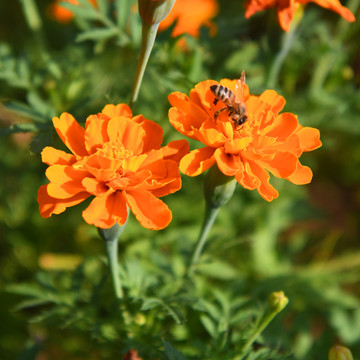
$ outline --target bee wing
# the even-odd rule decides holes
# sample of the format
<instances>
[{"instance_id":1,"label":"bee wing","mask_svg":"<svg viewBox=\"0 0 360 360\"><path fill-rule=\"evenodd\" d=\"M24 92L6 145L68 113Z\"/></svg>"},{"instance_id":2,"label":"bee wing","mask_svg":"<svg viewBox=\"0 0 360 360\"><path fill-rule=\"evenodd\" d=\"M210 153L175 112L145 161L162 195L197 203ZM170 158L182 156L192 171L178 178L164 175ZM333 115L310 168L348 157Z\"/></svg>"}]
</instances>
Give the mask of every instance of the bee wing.
<instances>
[{"instance_id":1,"label":"bee wing","mask_svg":"<svg viewBox=\"0 0 360 360\"><path fill-rule=\"evenodd\" d=\"M244 100L245 94L245 90L246 82L245 84L246 79L245 72L243 69L240 79L237 82L235 86L235 91L236 95L240 100Z\"/></svg>"}]
</instances>

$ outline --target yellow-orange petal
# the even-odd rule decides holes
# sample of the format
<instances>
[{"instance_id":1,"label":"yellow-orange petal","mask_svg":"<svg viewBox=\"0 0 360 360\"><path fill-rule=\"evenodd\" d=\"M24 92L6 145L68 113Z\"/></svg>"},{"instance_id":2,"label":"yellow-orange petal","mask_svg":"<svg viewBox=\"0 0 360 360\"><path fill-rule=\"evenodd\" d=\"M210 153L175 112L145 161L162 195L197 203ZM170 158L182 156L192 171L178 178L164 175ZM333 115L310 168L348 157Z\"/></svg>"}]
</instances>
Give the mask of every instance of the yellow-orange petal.
<instances>
[{"instance_id":1,"label":"yellow-orange petal","mask_svg":"<svg viewBox=\"0 0 360 360\"><path fill-rule=\"evenodd\" d=\"M158 124L152 121L148 120L142 115L137 115L132 120L136 123L140 124L142 129L144 130L144 136L142 140L142 152L148 152L154 149L159 149L161 146L163 135L163 131L162 127Z\"/></svg>"},{"instance_id":2,"label":"yellow-orange petal","mask_svg":"<svg viewBox=\"0 0 360 360\"><path fill-rule=\"evenodd\" d=\"M295 170L293 174L292 174L286 179L297 185L302 185L310 183L312 179L313 175L312 171L309 167L305 166L304 166L298 161L297 165L297 169Z\"/></svg>"},{"instance_id":3,"label":"yellow-orange petal","mask_svg":"<svg viewBox=\"0 0 360 360\"><path fill-rule=\"evenodd\" d=\"M187 141L185 140L174 140L176 141L172 141L167 145L162 148L163 158L165 159L169 159L174 161L177 163L179 163L182 157L189 152L189 145Z\"/></svg>"},{"instance_id":4,"label":"yellow-orange petal","mask_svg":"<svg viewBox=\"0 0 360 360\"><path fill-rule=\"evenodd\" d=\"M85 133L85 129L78 124L75 119L72 115L67 113L62 113L59 119L57 116L52 119L54 126L59 136L64 143L74 155L81 156L86 156L87 153L84 142Z\"/></svg>"},{"instance_id":5,"label":"yellow-orange petal","mask_svg":"<svg viewBox=\"0 0 360 360\"><path fill-rule=\"evenodd\" d=\"M282 113L275 117L273 124L266 133L266 135L276 138L277 141L286 141L292 133L296 130L298 126L298 122L297 118L294 114L290 113Z\"/></svg>"},{"instance_id":6,"label":"yellow-orange petal","mask_svg":"<svg viewBox=\"0 0 360 360\"><path fill-rule=\"evenodd\" d=\"M353 13L347 8L341 5L340 1L336 0L311 0L312 3L313 2L324 8L331 10L337 13L343 17L346 20L350 22L354 22L355 21L355 17ZM299 2L304 3L310 2L310 1L309 1L304 0Z\"/></svg>"},{"instance_id":7,"label":"yellow-orange petal","mask_svg":"<svg viewBox=\"0 0 360 360\"><path fill-rule=\"evenodd\" d=\"M123 226L127 218L127 208L125 199L121 191L116 191L103 196L95 197L90 204L82 213L84 220L89 224L94 225L97 227L105 229L114 226L116 222Z\"/></svg>"},{"instance_id":8,"label":"yellow-orange petal","mask_svg":"<svg viewBox=\"0 0 360 360\"><path fill-rule=\"evenodd\" d=\"M184 156L180 162L180 171L189 176L196 176L202 173L215 164L214 152L217 148L205 147L198 149L194 150Z\"/></svg>"},{"instance_id":9,"label":"yellow-orange petal","mask_svg":"<svg viewBox=\"0 0 360 360\"><path fill-rule=\"evenodd\" d=\"M193 129L191 128L195 128L199 129L205 120L206 121L208 119L208 115L206 111L202 107L191 101L189 99L187 96L179 92L173 92L167 97L171 105L178 110L177 116L181 115L180 126L176 126L172 123L177 119L172 119L171 113L172 109L170 109L169 114L170 120L173 126L179 131L185 134L185 135ZM183 131L180 130L183 128Z\"/></svg>"},{"instance_id":10,"label":"yellow-orange petal","mask_svg":"<svg viewBox=\"0 0 360 360\"><path fill-rule=\"evenodd\" d=\"M271 160L258 160L258 164L262 164L260 165L277 177L282 178L286 178L292 174L293 174L296 169L298 160L297 156L289 152L283 152L277 151L274 156Z\"/></svg>"},{"instance_id":11,"label":"yellow-orange petal","mask_svg":"<svg viewBox=\"0 0 360 360\"><path fill-rule=\"evenodd\" d=\"M127 104L117 104L119 105L108 104L103 108L102 113L110 118L116 117L118 116L122 116L130 118L132 117L132 112L130 108Z\"/></svg>"},{"instance_id":12,"label":"yellow-orange petal","mask_svg":"<svg viewBox=\"0 0 360 360\"><path fill-rule=\"evenodd\" d=\"M243 166L242 162L240 157L235 155L231 154L225 152L224 148L219 148L215 151L214 155L217 165L220 171L224 174L228 176L233 176L239 172Z\"/></svg>"},{"instance_id":13,"label":"yellow-orange petal","mask_svg":"<svg viewBox=\"0 0 360 360\"><path fill-rule=\"evenodd\" d=\"M211 92L210 87L213 85L218 84L216 81L212 80L205 80L195 85L195 88L190 91L190 101L199 107L205 109L209 109L213 105L214 97L213 93Z\"/></svg>"},{"instance_id":14,"label":"yellow-orange petal","mask_svg":"<svg viewBox=\"0 0 360 360\"><path fill-rule=\"evenodd\" d=\"M61 150L56 149L52 147L47 146L42 150L41 154L42 162L43 162L49 165L70 165L75 162L76 159L74 155L65 152Z\"/></svg>"},{"instance_id":15,"label":"yellow-orange petal","mask_svg":"<svg viewBox=\"0 0 360 360\"><path fill-rule=\"evenodd\" d=\"M109 137L107 133L107 129L108 121L100 119L95 116L91 117L89 116L86 123L85 140L85 144L87 151L89 155L94 154L98 148L101 148L104 143L109 141Z\"/></svg>"},{"instance_id":16,"label":"yellow-orange petal","mask_svg":"<svg viewBox=\"0 0 360 360\"><path fill-rule=\"evenodd\" d=\"M132 190L128 191L124 191L124 195L129 206L131 210L141 225L149 229L155 230L159 230L164 228L169 225L172 218L172 214L167 205L157 198L154 195L147 191L141 190Z\"/></svg>"},{"instance_id":17,"label":"yellow-orange petal","mask_svg":"<svg viewBox=\"0 0 360 360\"><path fill-rule=\"evenodd\" d=\"M299 136L300 142L300 146L303 151L310 151L318 148L322 146L322 144L320 140L320 134L319 130L314 128L308 127L303 127L305 128L301 128L297 133L298 138Z\"/></svg>"},{"instance_id":18,"label":"yellow-orange petal","mask_svg":"<svg viewBox=\"0 0 360 360\"><path fill-rule=\"evenodd\" d=\"M282 110L286 103L286 101L284 97L280 95L274 90L266 90L259 96L259 100L262 101L267 104L270 105L270 110L276 115Z\"/></svg>"},{"instance_id":19,"label":"yellow-orange petal","mask_svg":"<svg viewBox=\"0 0 360 360\"><path fill-rule=\"evenodd\" d=\"M115 117L110 119L108 123L108 127L107 131L109 136L110 141L115 143L120 142L127 150L131 150L136 155L142 153L142 140L146 135L144 129L138 124L134 122L130 119L125 117Z\"/></svg>"},{"instance_id":20,"label":"yellow-orange petal","mask_svg":"<svg viewBox=\"0 0 360 360\"><path fill-rule=\"evenodd\" d=\"M59 214L65 211L69 207L76 205L82 202L90 196L90 194L84 192L78 193L72 197L65 199L56 199L50 196L49 195L47 189L49 184L43 185L39 188L37 200L39 204L39 208L40 214L43 218L47 218L54 214Z\"/></svg>"},{"instance_id":21,"label":"yellow-orange petal","mask_svg":"<svg viewBox=\"0 0 360 360\"><path fill-rule=\"evenodd\" d=\"M283 0L279 0L277 8L278 12L278 20L281 27L284 31L288 31L290 30L290 26L296 10L296 5L295 1Z\"/></svg>"},{"instance_id":22,"label":"yellow-orange petal","mask_svg":"<svg viewBox=\"0 0 360 360\"><path fill-rule=\"evenodd\" d=\"M45 173L50 182L48 190L50 196L61 199L69 198L79 192L85 191L85 190L82 184L82 180L85 176L89 175L87 171L75 169L71 166L61 165L53 165L49 166Z\"/></svg>"},{"instance_id":23,"label":"yellow-orange petal","mask_svg":"<svg viewBox=\"0 0 360 360\"><path fill-rule=\"evenodd\" d=\"M107 192L109 188L107 187L105 183L98 180L98 179L86 177L81 181L82 185L87 192L93 195L98 196L103 194Z\"/></svg>"},{"instance_id":24,"label":"yellow-orange petal","mask_svg":"<svg viewBox=\"0 0 360 360\"><path fill-rule=\"evenodd\" d=\"M224 148L225 152L229 154L236 154L240 153L240 151L244 150L250 143L253 140L249 137L243 137L245 138L233 139L231 140L226 142Z\"/></svg>"},{"instance_id":25,"label":"yellow-orange petal","mask_svg":"<svg viewBox=\"0 0 360 360\"><path fill-rule=\"evenodd\" d=\"M261 197L270 202L271 201L278 197L278 195L279 195L277 191L269 182L270 177L269 173L255 162L251 161L249 161L249 165L251 169L251 173L258 179L259 183L257 186L257 189Z\"/></svg>"}]
</instances>

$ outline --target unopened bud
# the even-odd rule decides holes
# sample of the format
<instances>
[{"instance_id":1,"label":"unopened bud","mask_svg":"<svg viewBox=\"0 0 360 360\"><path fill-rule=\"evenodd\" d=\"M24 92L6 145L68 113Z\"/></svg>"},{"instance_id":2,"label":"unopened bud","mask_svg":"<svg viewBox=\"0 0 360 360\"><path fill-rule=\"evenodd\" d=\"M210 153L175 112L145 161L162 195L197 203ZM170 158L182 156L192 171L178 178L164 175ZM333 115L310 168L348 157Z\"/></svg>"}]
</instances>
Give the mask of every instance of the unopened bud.
<instances>
[{"instance_id":1,"label":"unopened bud","mask_svg":"<svg viewBox=\"0 0 360 360\"><path fill-rule=\"evenodd\" d=\"M336 345L331 348L329 352L329 360L353 360L353 357L350 350L348 348L338 345Z\"/></svg>"},{"instance_id":2,"label":"unopened bud","mask_svg":"<svg viewBox=\"0 0 360 360\"><path fill-rule=\"evenodd\" d=\"M150 25L158 24L167 17L173 7L175 0L138 0L139 12L141 17L144 22Z\"/></svg>"},{"instance_id":3,"label":"unopened bud","mask_svg":"<svg viewBox=\"0 0 360 360\"><path fill-rule=\"evenodd\" d=\"M275 292L271 293L268 300L269 302L270 307L278 313L279 312L283 310L287 305L289 301L287 297L285 295L283 291L278 291L280 292Z\"/></svg>"}]
</instances>

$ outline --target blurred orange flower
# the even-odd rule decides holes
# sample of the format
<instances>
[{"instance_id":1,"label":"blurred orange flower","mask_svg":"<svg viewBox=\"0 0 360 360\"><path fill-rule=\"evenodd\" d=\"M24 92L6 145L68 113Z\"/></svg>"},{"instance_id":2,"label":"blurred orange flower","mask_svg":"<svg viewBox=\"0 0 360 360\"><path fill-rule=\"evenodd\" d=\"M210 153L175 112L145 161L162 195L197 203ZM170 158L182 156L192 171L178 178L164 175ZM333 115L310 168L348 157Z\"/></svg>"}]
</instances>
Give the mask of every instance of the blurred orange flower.
<instances>
[{"instance_id":1,"label":"blurred orange flower","mask_svg":"<svg viewBox=\"0 0 360 360\"><path fill-rule=\"evenodd\" d=\"M254 14L260 11L273 7L277 7L278 17L279 23L283 30L289 31L291 22L293 18L295 12L298 7L302 4L306 4L310 2L313 2L324 8L331 10L341 15L345 19L350 22L354 22L355 18L352 12L341 4L339 0L246 0L245 5L246 10L245 15L246 19L250 17Z\"/></svg>"},{"instance_id":2,"label":"blurred orange flower","mask_svg":"<svg viewBox=\"0 0 360 360\"><path fill-rule=\"evenodd\" d=\"M237 99L242 99L246 105L246 120L242 125L236 124L229 111L220 111L215 122L214 117L217 111L224 107L222 100L214 104L215 96L210 87L219 83L212 80L203 81L196 85L190 92L190 97L177 91L168 96L172 107L169 111L169 118L172 125L181 133L191 138L202 142L206 147L194 150L183 157L180 163L180 170L187 175L192 176L199 175L212 166L216 164L221 172L228 176L235 176L237 182L247 189L257 189L260 195L267 201L271 201L278 196L278 192L269 183L270 173L277 177L286 179L296 184L305 184L310 182L312 178L312 172L310 168L301 164L299 158L304 151L311 151L321 146L318 129L303 127L298 123L297 116L290 113L280 113L285 103L285 99L273 90L267 90L259 96L250 95L247 85L235 86L238 82L234 80L222 79L219 84L231 90L235 94Z\"/></svg>"},{"instance_id":3,"label":"blurred orange flower","mask_svg":"<svg viewBox=\"0 0 360 360\"><path fill-rule=\"evenodd\" d=\"M76 0L55 0L55 2L51 4L49 8L51 16L59 22L64 23L70 22L74 17L74 15L72 11L68 9L61 6L60 2L67 2L71 4L78 5L80 3ZM97 0L87 0L95 7L97 6Z\"/></svg>"},{"instance_id":4,"label":"blurred orange flower","mask_svg":"<svg viewBox=\"0 0 360 360\"><path fill-rule=\"evenodd\" d=\"M210 28L210 34L215 36L216 30L216 25L210 21L218 12L218 5L216 0L196 0L196 3L192 0L176 0L175 4L169 15L160 23L159 30L164 30L171 26L176 20L176 24L172 32L172 36L175 37L185 33L189 34L195 37L199 36L200 27L203 25Z\"/></svg>"},{"instance_id":5,"label":"blurred orange flower","mask_svg":"<svg viewBox=\"0 0 360 360\"><path fill-rule=\"evenodd\" d=\"M54 126L61 139L72 153L68 153L48 146L42 151L42 161L49 165L46 175L50 183L39 188L38 195L40 215L45 218L64 212L66 208L80 203L91 196L96 196L82 214L86 222L101 228L111 228L116 222L123 226L127 218L127 205L143 227L151 229L161 229L168 225L172 217L171 211L158 197L172 193L180 189L181 183L178 167L181 157L189 151L186 140L174 141L161 148L163 129L157 124L140 115L133 117L130 108L124 104L118 105L106 105L102 112L96 115L91 115L86 119L85 129L78 124L72 115L66 113L52 119Z\"/></svg>"}]
</instances>

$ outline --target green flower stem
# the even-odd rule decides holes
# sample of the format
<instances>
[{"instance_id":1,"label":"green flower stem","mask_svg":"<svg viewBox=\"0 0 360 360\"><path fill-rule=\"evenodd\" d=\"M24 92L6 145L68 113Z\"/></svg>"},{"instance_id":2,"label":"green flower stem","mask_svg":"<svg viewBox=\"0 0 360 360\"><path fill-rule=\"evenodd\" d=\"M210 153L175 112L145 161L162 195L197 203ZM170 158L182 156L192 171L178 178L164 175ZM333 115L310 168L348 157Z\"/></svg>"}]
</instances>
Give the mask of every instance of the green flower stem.
<instances>
[{"instance_id":1,"label":"green flower stem","mask_svg":"<svg viewBox=\"0 0 360 360\"><path fill-rule=\"evenodd\" d=\"M35 0L20 0L27 23L29 27L32 31L37 32L41 29L42 25L41 19L36 5L34 1Z\"/></svg>"},{"instance_id":2,"label":"green flower stem","mask_svg":"<svg viewBox=\"0 0 360 360\"><path fill-rule=\"evenodd\" d=\"M140 55L138 63L134 81L130 97L129 105L132 110L138 96L139 92L145 70L155 41L157 32L160 23L150 24L143 21L142 28L142 41Z\"/></svg>"},{"instance_id":3,"label":"green flower stem","mask_svg":"<svg viewBox=\"0 0 360 360\"><path fill-rule=\"evenodd\" d=\"M123 299L123 292L119 275L118 258L118 240L123 231L125 227L126 223L122 226L115 224L112 228L106 229L102 229L98 228L98 232L101 237L105 242L106 253L107 255L115 293L117 299Z\"/></svg>"},{"instance_id":4,"label":"green flower stem","mask_svg":"<svg viewBox=\"0 0 360 360\"><path fill-rule=\"evenodd\" d=\"M212 227L220 209L224 205L229 201L233 194L237 183L234 177L230 177L223 174L215 164L208 171L205 177L204 186L204 194L206 205L204 221L199 235L198 242L191 261L188 271L189 278L193 273L199 261L200 256L207 240L208 235Z\"/></svg>"},{"instance_id":5,"label":"green flower stem","mask_svg":"<svg viewBox=\"0 0 360 360\"><path fill-rule=\"evenodd\" d=\"M193 273L199 261L200 256L205 245L207 240L208 235L211 229L220 209L221 208L210 208L207 206L205 211L205 215L201 231L197 242L197 246L195 250L189 267L188 274L189 278Z\"/></svg>"},{"instance_id":6,"label":"green flower stem","mask_svg":"<svg viewBox=\"0 0 360 360\"><path fill-rule=\"evenodd\" d=\"M281 290L278 292L274 292L270 294L269 298L269 302L270 308L258 325L252 335L241 348L240 351L241 356L237 360L243 359L244 352L245 354L258 337L265 329L279 312L280 312L285 308L288 303L288 299Z\"/></svg>"}]
</instances>

